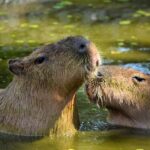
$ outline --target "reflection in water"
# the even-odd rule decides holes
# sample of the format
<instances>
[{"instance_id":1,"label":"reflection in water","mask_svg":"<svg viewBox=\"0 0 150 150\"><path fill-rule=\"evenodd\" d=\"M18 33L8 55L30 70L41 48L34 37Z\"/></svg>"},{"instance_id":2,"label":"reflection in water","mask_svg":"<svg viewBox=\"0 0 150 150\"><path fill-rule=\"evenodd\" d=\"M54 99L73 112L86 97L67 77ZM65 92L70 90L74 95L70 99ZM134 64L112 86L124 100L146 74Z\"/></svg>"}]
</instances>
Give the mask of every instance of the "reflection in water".
<instances>
[{"instance_id":1,"label":"reflection in water","mask_svg":"<svg viewBox=\"0 0 150 150\"><path fill-rule=\"evenodd\" d=\"M38 3L32 3L15 5L13 4L19 1L3 0L0 4L7 2L7 5L0 6L0 88L6 87L12 79L12 76L8 70L7 65L8 59L12 58L25 56L37 47L43 44L52 42L69 35L82 35L94 41L100 50L105 64L115 64L122 65L126 67L131 67L146 73L150 73L150 26L149 19L150 15L149 4L149 0L140 1L140 0L94 0L87 0L81 1L77 0L65 1L49 1L45 0ZM75 137L46 138L35 141L0 140L0 150L70 150L84 150L82 149L91 150L121 150L134 149L132 150L140 149L149 150L150 144L149 136L130 133L124 130L114 129L117 127L110 126L106 121L107 111L97 108L88 102L87 98L82 87L78 92L78 105L81 123L81 130L88 130L88 132L79 132ZM20 0L21 3L26 1Z\"/></svg>"}]
</instances>

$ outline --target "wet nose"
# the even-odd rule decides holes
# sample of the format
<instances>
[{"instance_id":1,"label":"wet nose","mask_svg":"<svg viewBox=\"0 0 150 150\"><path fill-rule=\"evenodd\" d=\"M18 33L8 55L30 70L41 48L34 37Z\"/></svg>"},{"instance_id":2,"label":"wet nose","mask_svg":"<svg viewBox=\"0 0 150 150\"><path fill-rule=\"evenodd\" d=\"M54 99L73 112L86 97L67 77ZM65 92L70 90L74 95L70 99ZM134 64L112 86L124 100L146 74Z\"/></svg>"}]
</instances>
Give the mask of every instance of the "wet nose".
<instances>
[{"instance_id":1,"label":"wet nose","mask_svg":"<svg viewBox=\"0 0 150 150\"><path fill-rule=\"evenodd\" d=\"M10 59L8 62L9 66L10 65L16 62L18 60L14 59Z\"/></svg>"},{"instance_id":2,"label":"wet nose","mask_svg":"<svg viewBox=\"0 0 150 150\"><path fill-rule=\"evenodd\" d=\"M89 45L89 41L85 40L84 40L80 42L78 46L78 52L81 53L85 53L88 49Z\"/></svg>"}]
</instances>

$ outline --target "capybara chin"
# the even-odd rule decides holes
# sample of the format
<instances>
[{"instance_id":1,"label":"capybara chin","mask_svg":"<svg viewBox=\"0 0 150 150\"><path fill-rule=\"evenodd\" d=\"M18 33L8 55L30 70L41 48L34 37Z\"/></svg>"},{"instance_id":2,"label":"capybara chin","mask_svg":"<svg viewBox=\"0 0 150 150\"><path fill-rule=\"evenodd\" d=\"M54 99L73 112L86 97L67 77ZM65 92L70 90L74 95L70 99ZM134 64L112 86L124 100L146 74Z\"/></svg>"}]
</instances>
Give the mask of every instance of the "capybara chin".
<instances>
[{"instance_id":1,"label":"capybara chin","mask_svg":"<svg viewBox=\"0 0 150 150\"><path fill-rule=\"evenodd\" d=\"M55 124L59 118L65 107L65 106L74 101L76 91L82 84L88 73L87 73L85 68L90 68L91 72L96 70L97 66L99 62L99 55L96 46L91 42L80 36L76 36L72 37L68 37L64 39L53 44L51 44L38 48L34 51L28 56L21 59L17 59L9 60L9 70L13 73L14 77L12 82L5 89L0 92L0 132L9 133L11 134L33 136L44 135L48 135L51 129L55 128ZM74 112L71 112L63 121L63 125L66 130L70 130L69 127L69 123L73 125ZM60 133L63 129L60 125L58 129L54 129Z\"/></svg>"},{"instance_id":2,"label":"capybara chin","mask_svg":"<svg viewBox=\"0 0 150 150\"><path fill-rule=\"evenodd\" d=\"M139 72L130 68L125 68L117 66L113 66L109 65L111 66L104 66L99 69L99 76L97 76L94 80L94 78L86 84L86 90L90 100L91 101L98 104L99 106L107 108L109 113L108 117L108 121L113 124L118 125L129 127L145 129L150 129L150 75Z\"/></svg>"}]
</instances>

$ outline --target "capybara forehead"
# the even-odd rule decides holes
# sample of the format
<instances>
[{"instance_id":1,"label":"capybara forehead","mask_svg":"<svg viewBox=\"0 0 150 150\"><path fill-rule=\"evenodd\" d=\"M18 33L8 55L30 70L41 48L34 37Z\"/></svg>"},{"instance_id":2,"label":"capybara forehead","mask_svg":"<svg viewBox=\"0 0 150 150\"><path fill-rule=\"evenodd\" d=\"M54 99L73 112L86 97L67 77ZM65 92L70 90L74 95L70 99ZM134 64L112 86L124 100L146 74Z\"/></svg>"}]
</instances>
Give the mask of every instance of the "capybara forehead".
<instances>
[{"instance_id":1,"label":"capybara forehead","mask_svg":"<svg viewBox=\"0 0 150 150\"><path fill-rule=\"evenodd\" d=\"M35 54L46 53L54 53L60 51L58 52L62 51L66 51L70 50L71 52L71 50L76 51L78 48L77 44L78 46L78 44L83 42L87 42L87 41L84 37L80 36L72 36L68 37L55 43L50 44L40 47L34 50L36 51L32 52Z\"/></svg>"},{"instance_id":2,"label":"capybara forehead","mask_svg":"<svg viewBox=\"0 0 150 150\"><path fill-rule=\"evenodd\" d=\"M47 45L46 45L36 48L33 53L36 54L43 53L47 53L53 51L55 51L57 48L57 44L49 44Z\"/></svg>"},{"instance_id":3,"label":"capybara forehead","mask_svg":"<svg viewBox=\"0 0 150 150\"><path fill-rule=\"evenodd\" d=\"M70 36L62 40L58 41L58 44L74 44L79 42L86 41L86 39L84 37L80 36Z\"/></svg>"}]
</instances>

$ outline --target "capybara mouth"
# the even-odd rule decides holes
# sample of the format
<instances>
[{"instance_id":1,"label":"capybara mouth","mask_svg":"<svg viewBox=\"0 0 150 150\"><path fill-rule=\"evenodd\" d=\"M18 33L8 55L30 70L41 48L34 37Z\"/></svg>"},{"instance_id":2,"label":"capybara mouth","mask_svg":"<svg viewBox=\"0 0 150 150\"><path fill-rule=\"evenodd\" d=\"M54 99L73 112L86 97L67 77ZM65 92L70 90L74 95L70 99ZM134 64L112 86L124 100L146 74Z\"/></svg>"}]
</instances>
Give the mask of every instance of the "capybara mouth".
<instances>
[{"instance_id":1,"label":"capybara mouth","mask_svg":"<svg viewBox=\"0 0 150 150\"><path fill-rule=\"evenodd\" d=\"M85 73L85 79L87 80L91 80L96 77L97 77L98 73L99 63L99 59L97 59L94 63L92 62L93 63L89 62L88 63L84 65Z\"/></svg>"},{"instance_id":2,"label":"capybara mouth","mask_svg":"<svg viewBox=\"0 0 150 150\"><path fill-rule=\"evenodd\" d=\"M100 78L98 77L99 71L98 70L101 64L100 57L98 53L95 55L96 54L88 56L87 63L84 64L85 74L85 79L87 80L91 80L95 78Z\"/></svg>"},{"instance_id":3,"label":"capybara mouth","mask_svg":"<svg viewBox=\"0 0 150 150\"><path fill-rule=\"evenodd\" d=\"M107 97L105 92L104 91L103 86L103 82L105 85L104 81L105 82L103 78L103 75L99 73L99 74L96 79L96 80L94 79L90 81L90 84L86 84L85 86L86 92L88 96L90 101L95 104L96 104L98 108L105 108L107 109L109 114L108 118L108 120L110 120L109 118L118 119L122 118L122 119L126 120L130 119L130 117L128 113L127 111L126 113L126 109L123 109L125 104L126 107L128 107L128 104L123 102L123 103L119 101L117 102L119 103L113 103L113 101L107 101L108 97Z\"/></svg>"},{"instance_id":4,"label":"capybara mouth","mask_svg":"<svg viewBox=\"0 0 150 150\"><path fill-rule=\"evenodd\" d=\"M95 71L89 71L89 70L87 67L86 69L88 73L87 76L87 81L85 85L85 89L90 101L93 103L94 103L99 107L104 107L105 105L105 95L104 91L102 87L102 83L104 82L104 78L103 74L100 73L97 69L97 67Z\"/></svg>"}]
</instances>

